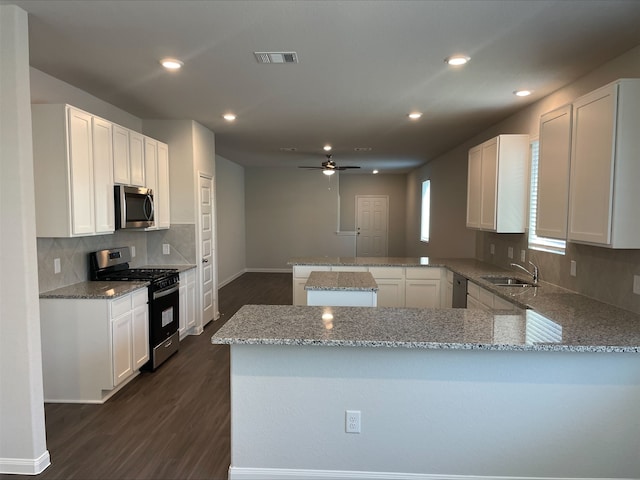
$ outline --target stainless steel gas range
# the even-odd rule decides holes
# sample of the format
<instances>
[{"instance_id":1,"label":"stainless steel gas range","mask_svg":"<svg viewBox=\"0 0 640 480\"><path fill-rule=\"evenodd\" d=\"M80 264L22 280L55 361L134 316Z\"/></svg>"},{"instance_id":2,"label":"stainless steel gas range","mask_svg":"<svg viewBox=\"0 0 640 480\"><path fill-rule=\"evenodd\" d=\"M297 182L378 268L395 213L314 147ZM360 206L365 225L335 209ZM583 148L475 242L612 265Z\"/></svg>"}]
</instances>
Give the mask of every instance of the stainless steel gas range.
<instances>
[{"instance_id":1,"label":"stainless steel gas range","mask_svg":"<svg viewBox=\"0 0 640 480\"><path fill-rule=\"evenodd\" d=\"M131 258L129 246L110 249L97 251L89 253L90 276L91 280L110 281L146 281L150 282L148 289L149 325L150 359L143 369L153 371L171 356L179 350L179 274L177 269L149 268L129 268Z\"/></svg>"}]
</instances>

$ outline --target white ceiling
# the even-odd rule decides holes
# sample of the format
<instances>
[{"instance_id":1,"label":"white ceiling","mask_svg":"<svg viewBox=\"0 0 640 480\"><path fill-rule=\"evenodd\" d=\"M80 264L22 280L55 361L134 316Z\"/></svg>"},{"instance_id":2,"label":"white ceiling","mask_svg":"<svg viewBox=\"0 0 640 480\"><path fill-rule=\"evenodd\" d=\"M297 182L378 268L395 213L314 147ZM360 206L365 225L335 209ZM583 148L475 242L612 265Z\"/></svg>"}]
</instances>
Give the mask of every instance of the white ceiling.
<instances>
[{"instance_id":1,"label":"white ceiling","mask_svg":"<svg viewBox=\"0 0 640 480\"><path fill-rule=\"evenodd\" d=\"M189 118L207 126L216 133L216 153L243 165L319 165L324 158L323 145L330 142L337 165L361 165L365 172L377 167L384 171L405 172L429 160L640 43L640 1L636 0L360 1L260 1L43 0L0 0L1 4L17 4L29 13L31 65L142 118ZM253 51L297 51L299 64L261 65L254 59ZM184 61L184 68L179 73L164 72L157 60L172 55ZM444 58L458 52L472 57L466 67L451 68L444 63ZM513 95L514 89L531 88L535 94L525 99ZM405 116L414 109L425 113L421 120L412 122ZM239 116L231 125L220 117L230 110ZM372 152L354 152L354 147L370 147ZM279 150L284 147L297 147L295 154Z\"/></svg>"}]
</instances>

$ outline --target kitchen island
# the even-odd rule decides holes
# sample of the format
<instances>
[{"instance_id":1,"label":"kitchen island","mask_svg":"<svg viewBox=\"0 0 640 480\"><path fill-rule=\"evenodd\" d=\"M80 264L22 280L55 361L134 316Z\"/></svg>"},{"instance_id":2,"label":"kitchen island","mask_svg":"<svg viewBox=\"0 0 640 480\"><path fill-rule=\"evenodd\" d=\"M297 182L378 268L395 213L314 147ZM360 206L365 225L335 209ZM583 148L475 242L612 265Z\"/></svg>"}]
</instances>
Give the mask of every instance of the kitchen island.
<instances>
[{"instance_id":1,"label":"kitchen island","mask_svg":"<svg viewBox=\"0 0 640 480\"><path fill-rule=\"evenodd\" d=\"M420 309L249 305L242 308L211 338L214 344L231 344L232 455L229 479L317 478L440 479L555 478L640 478L640 459L637 449L640 433L640 327L637 315L618 312L605 323L581 311L559 308L557 317L547 318L534 311L494 312L460 309ZM347 412L360 412L360 433L346 433ZM545 340L529 333L542 326L553 332Z\"/></svg>"}]
</instances>

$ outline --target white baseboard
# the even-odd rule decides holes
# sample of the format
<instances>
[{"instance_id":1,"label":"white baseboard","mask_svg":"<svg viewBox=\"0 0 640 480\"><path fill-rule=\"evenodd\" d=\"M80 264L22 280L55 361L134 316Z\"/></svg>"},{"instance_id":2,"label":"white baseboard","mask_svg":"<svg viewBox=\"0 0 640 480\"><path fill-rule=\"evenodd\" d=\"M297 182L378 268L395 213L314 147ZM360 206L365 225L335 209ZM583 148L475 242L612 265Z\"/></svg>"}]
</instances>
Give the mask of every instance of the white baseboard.
<instances>
[{"instance_id":1,"label":"white baseboard","mask_svg":"<svg viewBox=\"0 0 640 480\"><path fill-rule=\"evenodd\" d=\"M41 456L35 459L4 458L0 458L0 474L11 474L34 475L42 473L50 464L50 455L48 451L45 451Z\"/></svg>"},{"instance_id":2,"label":"white baseboard","mask_svg":"<svg viewBox=\"0 0 640 480\"><path fill-rule=\"evenodd\" d=\"M248 268L247 267L246 272L262 273L287 273L291 274L293 271L292 267L290 268Z\"/></svg>"},{"instance_id":3,"label":"white baseboard","mask_svg":"<svg viewBox=\"0 0 640 480\"><path fill-rule=\"evenodd\" d=\"M248 271L244 269L222 281L218 283L218 288L221 288L230 283L234 280L238 278L242 275Z\"/></svg>"},{"instance_id":4,"label":"white baseboard","mask_svg":"<svg viewBox=\"0 0 640 480\"><path fill-rule=\"evenodd\" d=\"M287 469L265 468L252 468L230 467L228 480L303 480L307 479L314 480L624 480L622 479L570 478L554 477L528 477L494 476L458 475L424 474L418 473L383 472L335 470Z\"/></svg>"}]
</instances>

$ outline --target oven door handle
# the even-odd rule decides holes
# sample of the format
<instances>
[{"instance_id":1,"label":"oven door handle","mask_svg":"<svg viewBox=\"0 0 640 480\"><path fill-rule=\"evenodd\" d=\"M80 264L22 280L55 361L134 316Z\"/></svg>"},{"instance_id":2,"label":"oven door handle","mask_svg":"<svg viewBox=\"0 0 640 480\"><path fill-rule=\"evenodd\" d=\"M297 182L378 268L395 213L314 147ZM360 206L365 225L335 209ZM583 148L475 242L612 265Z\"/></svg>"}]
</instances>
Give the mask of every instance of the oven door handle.
<instances>
[{"instance_id":1,"label":"oven door handle","mask_svg":"<svg viewBox=\"0 0 640 480\"><path fill-rule=\"evenodd\" d=\"M176 284L176 285L172 287L165 290L161 290L156 292L154 292L152 297L154 300L157 299L161 298L176 292L179 290L179 284Z\"/></svg>"}]
</instances>

